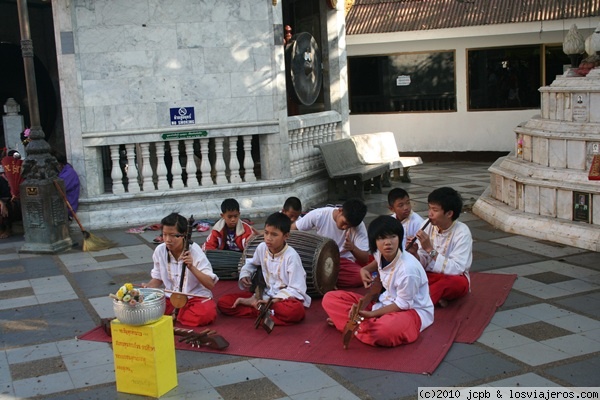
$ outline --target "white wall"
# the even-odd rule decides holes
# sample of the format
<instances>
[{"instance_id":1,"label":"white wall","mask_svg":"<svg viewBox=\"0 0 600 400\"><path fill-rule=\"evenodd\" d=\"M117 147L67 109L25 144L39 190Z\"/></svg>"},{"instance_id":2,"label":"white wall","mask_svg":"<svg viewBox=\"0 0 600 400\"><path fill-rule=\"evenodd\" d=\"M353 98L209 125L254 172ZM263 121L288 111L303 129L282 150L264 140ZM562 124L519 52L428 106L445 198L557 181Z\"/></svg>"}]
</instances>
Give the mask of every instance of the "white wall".
<instances>
[{"instance_id":1,"label":"white wall","mask_svg":"<svg viewBox=\"0 0 600 400\"><path fill-rule=\"evenodd\" d=\"M590 19L573 20L538 23L496 25L491 26L369 35L347 35L347 53L349 57L363 55L376 55L425 51L455 50L457 112L417 113L399 113L360 115L350 115L350 125L351 135L379 131L393 131L395 135L400 152L437 151L443 152L480 151L510 151L514 149L514 127L540 113L539 109L508 111L475 111L467 112L467 49L536 44L561 44L571 24L575 23L584 39L592 33L598 21Z\"/></svg>"}]
</instances>

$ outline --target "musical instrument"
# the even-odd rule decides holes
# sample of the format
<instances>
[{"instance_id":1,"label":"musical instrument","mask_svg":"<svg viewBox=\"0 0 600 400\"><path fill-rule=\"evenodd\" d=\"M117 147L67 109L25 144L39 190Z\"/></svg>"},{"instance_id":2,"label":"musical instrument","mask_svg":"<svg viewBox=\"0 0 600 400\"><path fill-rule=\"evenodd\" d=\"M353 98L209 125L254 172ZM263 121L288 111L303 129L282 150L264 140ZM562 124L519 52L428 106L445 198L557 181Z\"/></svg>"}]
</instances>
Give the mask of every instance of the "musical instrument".
<instances>
[{"instance_id":1,"label":"musical instrument","mask_svg":"<svg viewBox=\"0 0 600 400\"><path fill-rule=\"evenodd\" d=\"M239 276L239 269L240 261L242 258L242 253L240 252L228 250L206 250L205 253L212 267L214 273L222 280L237 280Z\"/></svg>"},{"instance_id":2,"label":"musical instrument","mask_svg":"<svg viewBox=\"0 0 600 400\"><path fill-rule=\"evenodd\" d=\"M290 40L286 42L285 51L286 77L288 92L293 95L294 100L300 104L309 106L315 103L321 91L323 78L322 65L322 56L315 38L309 32L302 32L292 36Z\"/></svg>"},{"instance_id":3,"label":"musical instrument","mask_svg":"<svg viewBox=\"0 0 600 400\"><path fill-rule=\"evenodd\" d=\"M275 326L274 322L270 316L270 312L272 305L272 298L269 298L268 303L259 303L258 309L259 313L255 322L255 330L261 325L265 331L270 334Z\"/></svg>"},{"instance_id":4,"label":"musical instrument","mask_svg":"<svg viewBox=\"0 0 600 400\"><path fill-rule=\"evenodd\" d=\"M336 243L331 239L327 238L308 232L293 230L287 240L287 244L294 248L300 256L302 264L306 272L307 294L311 297L322 297L325 293L334 289L336 284L339 271L340 261L339 249ZM246 260L252 257L257 247L264 239L260 236L256 236L248 242L241 259L239 269L245 264Z\"/></svg>"},{"instance_id":5,"label":"musical instrument","mask_svg":"<svg viewBox=\"0 0 600 400\"><path fill-rule=\"evenodd\" d=\"M229 347L229 342L224 339L221 335L218 335L216 331L208 329L203 330L199 332L196 332L192 329L186 329L173 327L175 337L176 336L180 336L179 342L184 342L191 345L193 347L197 347L204 346L219 350ZM116 318L103 318L101 321L101 325L105 333L110 337L112 337L111 326L111 321Z\"/></svg>"},{"instance_id":6,"label":"musical instrument","mask_svg":"<svg viewBox=\"0 0 600 400\"><path fill-rule=\"evenodd\" d=\"M375 276L368 290L364 296L360 298L357 304L353 305L351 311L349 319L346 324L342 334L343 346L346 350L351 339L355 334L364 318L358 313L365 309L370 303L378 298L382 289L382 283L377 273L373 273Z\"/></svg>"},{"instance_id":7,"label":"musical instrument","mask_svg":"<svg viewBox=\"0 0 600 400\"><path fill-rule=\"evenodd\" d=\"M187 268L186 264L183 264L181 276L179 284L179 292L171 292L170 301L174 308L173 315L174 319L176 320L180 308L184 307L187 303L188 299L187 295L183 293L183 286L186 272ZM192 226L194 222L193 215L187 220L187 231L186 236L184 240L184 246L182 254L188 251L190 246L193 242L192 241Z\"/></svg>"},{"instance_id":8,"label":"musical instrument","mask_svg":"<svg viewBox=\"0 0 600 400\"><path fill-rule=\"evenodd\" d=\"M407 250L414 245L417 239L416 235L410 242L406 245L405 250ZM420 230L424 230L429 224L430 223L430 219L427 219L426 223L422 226Z\"/></svg>"},{"instance_id":9,"label":"musical instrument","mask_svg":"<svg viewBox=\"0 0 600 400\"><path fill-rule=\"evenodd\" d=\"M214 349L221 350L229 346L229 342L224 339L221 335L218 335L216 331L207 329L197 332L191 329L174 328L174 336L180 336L179 342L184 342L191 345L193 347L205 346Z\"/></svg>"}]
</instances>

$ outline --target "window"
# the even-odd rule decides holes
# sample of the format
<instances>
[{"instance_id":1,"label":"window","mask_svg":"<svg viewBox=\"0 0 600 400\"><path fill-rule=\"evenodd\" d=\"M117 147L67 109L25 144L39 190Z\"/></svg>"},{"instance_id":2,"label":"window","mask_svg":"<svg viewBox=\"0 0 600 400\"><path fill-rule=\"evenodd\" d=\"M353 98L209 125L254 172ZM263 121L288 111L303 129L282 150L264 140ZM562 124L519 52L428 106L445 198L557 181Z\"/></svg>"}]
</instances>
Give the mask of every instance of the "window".
<instances>
[{"instance_id":1,"label":"window","mask_svg":"<svg viewBox=\"0 0 600 400\"><path fill-rule=\"evenodd\" d=\"M468 110L526 109L534 109L540 107L539 87L551 83L557 75L562 74L564 64L569 64L569 58L562 51L562 46L529 45L504 48L477 49L468 51Z\"/></svg>"},{"instance_id":2,"label":"window","mask_svg":"<svg viewBox=\"0 0 600 400\"><path fill-rule=\"evenodd\" d=\"M441 51L439 52L411 53L388 55L348 57L350 106L352 114L402 112L425 112L456 111L455 62L455 51Z\"/></svg>"}]
</instances>

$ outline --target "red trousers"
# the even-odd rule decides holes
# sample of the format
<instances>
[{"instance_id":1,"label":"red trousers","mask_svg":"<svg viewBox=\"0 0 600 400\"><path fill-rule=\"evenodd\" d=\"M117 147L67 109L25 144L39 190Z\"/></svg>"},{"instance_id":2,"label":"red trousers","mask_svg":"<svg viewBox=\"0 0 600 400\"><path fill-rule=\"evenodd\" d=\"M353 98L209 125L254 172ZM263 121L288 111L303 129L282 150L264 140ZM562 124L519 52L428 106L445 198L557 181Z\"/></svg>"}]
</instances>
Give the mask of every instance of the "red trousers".
<instances>
[{"instance_id":1,"label":"red trousers","mask_svg":"<svg viewBox=\"0 0 600 400\"><path fill-rule=\"evenodd\" d=\"M337 282L337 288L346 288L363 287L363 283L360 274L360 270L362 266L355 262L347 258L340 258L340 267Z\"/></svg>"},{"instance_id":2,"label":"red trousers","mask_svg":"<svg viewBox=\"0 0 600 400\"><path fill-rule=\"evenodd\" d=\"M469 280L463 275L447 275L440 273L427 272L428 283L429 285L430 296L434 305L438 303L440 299L453 300L461 297L467 294L469 290Z\"/></svg>"},{"instance_id":3,"label":"red trousers","mask_svg":"<svg viewBox=\"0 0 600 400\"><path fill-rule=\"evenodd\" d=\"M215 321L217 314L216 303L211 299L206 299L194 297L190 297L185 306L180 309L177 316L177 321L181 323L182 325L194 327L207 325ZM165 315L172 315L174 308L168 297L166 303Z\"/></svg>"},{"instance_id":4,"label":"red trousers","mask_svg":"<svg viewBox=\"0 0 600 400\"><path fill-rule=\"evenodd\" d=\"M293 298L287 299L278 301L273 303L271 309L274 313L270 316L276 325L289 325L299 322L305 318L305 308L303 304L300 300ZM238 298L248 298L254 295L250 292L243 292L224 295L217 301L217 307L222 314L230 316L249 318L258 318L258 311L256 308L243 305L239 305L233 309L233 305Z\"/></svg>"},{"instance_id":5,"label":"red trousers","mask_svg":"<svg viewBox=\"0 0 600 400\"><path fill-rule=\"evenodd\" d=\"M368 318L362 321L357 332L355 337L362 342L374 346L392 347L413 342L419 337L421 325L421 321L419 316L414 309L388 313L376 318ZM321 304L338 331L343 331L348 320L349 311L352 305L357 303L362 296L356 293L340 290L327 292L324 296ZM370 311L372 304L365 308Z\"/></svg>"}]
</instances>

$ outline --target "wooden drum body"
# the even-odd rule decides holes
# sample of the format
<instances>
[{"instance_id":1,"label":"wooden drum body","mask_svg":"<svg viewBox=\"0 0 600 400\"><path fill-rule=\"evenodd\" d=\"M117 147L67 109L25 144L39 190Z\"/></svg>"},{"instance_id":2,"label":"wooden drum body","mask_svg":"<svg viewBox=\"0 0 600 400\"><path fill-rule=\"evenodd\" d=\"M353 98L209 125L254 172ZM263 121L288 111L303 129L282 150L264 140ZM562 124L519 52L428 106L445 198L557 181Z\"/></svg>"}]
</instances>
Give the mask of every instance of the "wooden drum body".
<instances>
[{"instance_id":1,"label":"wooden drum body","mask_svg":"<svg viewBox=\"0 0 600 400\"><path fill-rule=\"evenodd\" d=\"M287 241L288 245L294 248L299 255L306 274L307 294L312 297L321 297L327 292L333 290L336 284L339 271L340 261L340 256L337 244L331 239L327 238L308 232L292 230ZM262 235L253 238L248 243L240 261L240 268L245 264L245 260L252 257L258 245L264 240Z\"/></svg>"},{"instance_id":2,"label":"wooden drum body","mask_svg":"<svg viewBox=\"0 0 600 400\"><path fill-rule=\"evenodd\" d=\"M206 250L205 253L212 267L214 273L222 280L237 280L239 276L240 264L242 264L243 257L243 253L229 250Z\"/></svg>"}]
</instances>

